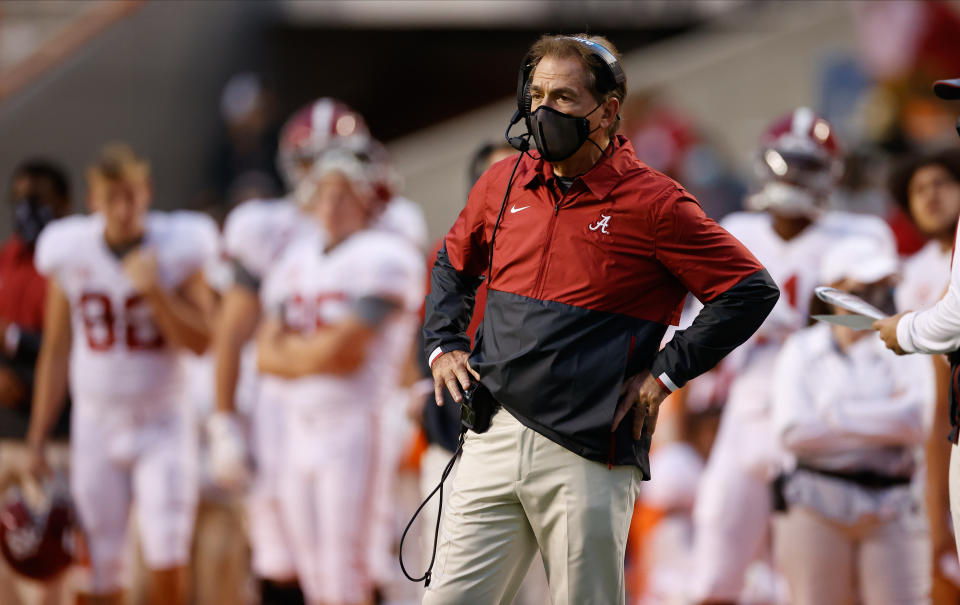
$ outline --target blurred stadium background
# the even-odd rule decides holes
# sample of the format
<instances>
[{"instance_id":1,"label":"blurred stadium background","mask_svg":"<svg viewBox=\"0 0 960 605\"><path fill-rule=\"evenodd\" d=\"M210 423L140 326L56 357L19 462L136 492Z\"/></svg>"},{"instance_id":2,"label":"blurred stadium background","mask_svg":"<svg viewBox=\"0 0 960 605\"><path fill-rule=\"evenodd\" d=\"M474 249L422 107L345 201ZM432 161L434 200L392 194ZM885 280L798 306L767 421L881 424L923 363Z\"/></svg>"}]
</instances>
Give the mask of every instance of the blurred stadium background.
<instances>
[{"instance_id":1,"label":"blurred stadium background","mask_svg":"<svg viewBox=\"0 0 960 605\"><path fill-rule=\"evenodd\" d=\"M220 214L242 194L243 184L266 187L276 178L271 150L277 125L295 108L322 94L341 98L366 116L375 136L387 141L406 180L405 195L423 205L433 237L445 231L460 207L465 191L465 164L480 141L498 139L509 115L517 61L528 44L541 32L604 32L624 51L631 96L623 112L624 128L646 162L677 177L698 194L714 216L736 207L740 190L749 184L751 155L757 137L770 118L803 103L817 108L840 129L845 142L866 169L849 171L851 194L863 193L890 154L952 138L952 112L930 94L930 80L960 71L960 23L955 2L790 2L734 0L700 2L641 0L572 2L543 0L434 2L430 1L224 2L56 1L0 2L0 172L8 174L20 158L35 154L54 156L68 165L77 184L95 149L108 140L126 140L154 161L159 206L207 208ZM876 211L879 203L853 195L850 200Z\"/></svg>"}]
</instances>

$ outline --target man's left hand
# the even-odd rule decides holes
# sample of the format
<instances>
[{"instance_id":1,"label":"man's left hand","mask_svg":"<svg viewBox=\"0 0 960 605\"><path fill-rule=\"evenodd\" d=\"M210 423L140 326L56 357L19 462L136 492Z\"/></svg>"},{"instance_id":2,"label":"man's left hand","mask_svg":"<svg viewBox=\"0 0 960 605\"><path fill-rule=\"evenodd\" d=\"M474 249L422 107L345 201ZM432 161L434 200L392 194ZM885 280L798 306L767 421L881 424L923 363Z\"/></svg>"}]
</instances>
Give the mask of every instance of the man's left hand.
<instances>
[{"instance_id":1,"label":"man's left hand","mask_svg":"<svg viewBox=\"0 0 960 605\"><path fill-rule=\"evenodd\" d=\"M615 431L630 409L635 409L633 432L633 439L640 439L645 425L651 436L655 429L660 405L670 393L646 370L626 380L622 388L611 431Z\"/></svg>"},{"instance_id":2,"label":"man's left hand","mask_svg":"<svg viewBox=\"0 0 960 605\"><path fill-rule=\"evenodd\" d=\"M142 247L128 253L122 260L123 270L137 292L144 295L157 286L157 258L152 250Z\"/></svg>"},{"instance_id":3,"label":"man's left hand","mask_svg":"<svg viewBox=\"0 0 960 605\"><path fill-rule=\"evenodd\" d=\"M877 320L872 324L872 328L879 333L880 338L888 348L898 355L903 355L907 353L900 347L897 338L897 326L901 318L906 312L882 319Z\"/></svg>"}]
</instances>

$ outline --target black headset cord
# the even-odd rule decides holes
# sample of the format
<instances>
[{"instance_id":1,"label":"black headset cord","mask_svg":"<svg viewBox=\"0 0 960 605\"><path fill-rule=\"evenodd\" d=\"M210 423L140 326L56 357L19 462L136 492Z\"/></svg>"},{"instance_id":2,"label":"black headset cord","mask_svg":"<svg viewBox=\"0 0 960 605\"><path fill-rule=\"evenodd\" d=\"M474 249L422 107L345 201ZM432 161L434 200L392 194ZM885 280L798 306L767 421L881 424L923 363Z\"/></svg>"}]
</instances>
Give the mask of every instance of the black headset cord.
<instances>
[{"instance_id":1,"label":"black headset cord","mask_svg":"<svg viewBox=\"0 0 960 605\"><path fill-rule=\"evenodd\" d=\"M494 245L496 234L503 217L507 204L514 180L515 175L523 156L529 153L523 150L519 155L511 173L499 211L497 218L491 233L489 248L489 254L487 272L488 287L489 282L492 277L492 266Z\"/></svg>"},{"instance_id":2,"label":"black headset cord","mask_svg":"<svg viewBox=\"0 0 960 605\"><path fill-rule=\"evenodd\" d=\"M443 498L443 486L451 472L456 461L462 451L466 428L462 426L459 437L457 449L447 464L437 485L420 505L411 518L402 534L399 547L399 561L401 569L408 580L415 582L424 581L424 587L429 587L436 556L440 526L442 518ZM422 576L415 578L406 570L403 559L403 546L405 539L415 520L430 500L439 493L437 518L434 530L434 538L430 563Z\"/></svg>"},{"instance_id":3,"label":"black headset cord","mask_svg":"<svg viewBox=\"0 0 960 605\"><path fill-rule=\"evenodd\" d=\"M432 569L435 563L440 526L442 518L443 498L443 486L463 448L466 426L462 425L457 448L444 470L439 483L419 506L411 518L404 530L401 537L398 556L401 569L407 579L414 582L423 581L425 587L429 587L432 576ZM406 570L403 559L403 546L405 539L415 520L430 500L439 493L437 521L434 530L434 538L430 563L422 576L415 578ZM518 155L519 156L513 168L499 211L498 216L491 234L488 264L488 281L492 273L493 247L497 231L505 210L516 172L525 152Z\"/></svg>"}]
</instances>

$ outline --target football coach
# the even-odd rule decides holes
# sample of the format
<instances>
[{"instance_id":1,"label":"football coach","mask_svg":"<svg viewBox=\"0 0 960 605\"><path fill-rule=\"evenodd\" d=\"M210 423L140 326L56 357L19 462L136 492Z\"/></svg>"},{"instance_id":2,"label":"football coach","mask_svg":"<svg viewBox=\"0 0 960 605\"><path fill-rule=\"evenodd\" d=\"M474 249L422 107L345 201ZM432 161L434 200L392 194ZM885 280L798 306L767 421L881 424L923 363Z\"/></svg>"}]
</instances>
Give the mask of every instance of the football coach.
<instances>
[{"instance_id":1,"label":"football coach","mask_svg":"<svg viewBox=\"0 0 960 605\"><path fill-rule=\"evenodd\" d=\"M627 89L616 48L602 36L540 37L523 61L518 80L518 111L510 125L525 118L528 135L508 139L523 152L532 138L537 150L494 164L473 187L466 206L447 235L432 272L423 332L439 405L443 388L474 412L444 516L434 575L423 600L428 605L510 603L536 551L543 555L553 605L607 605L625 602L624 559L627 534L640 482L650 478L648 453L660 403L672 391L712 367L759 328L780 294L766 270L738 241L706 216L695 199L674 181L639 162L627 138L616 135L619 108ZM705 304L692 325L659 349L668 325L676 324L688 291ZM471 352L465 332L471 317L475 290L485 275L489 286L484 319ZM493 409L488 427L484 411Z\"/></svg>"}]
</instances>

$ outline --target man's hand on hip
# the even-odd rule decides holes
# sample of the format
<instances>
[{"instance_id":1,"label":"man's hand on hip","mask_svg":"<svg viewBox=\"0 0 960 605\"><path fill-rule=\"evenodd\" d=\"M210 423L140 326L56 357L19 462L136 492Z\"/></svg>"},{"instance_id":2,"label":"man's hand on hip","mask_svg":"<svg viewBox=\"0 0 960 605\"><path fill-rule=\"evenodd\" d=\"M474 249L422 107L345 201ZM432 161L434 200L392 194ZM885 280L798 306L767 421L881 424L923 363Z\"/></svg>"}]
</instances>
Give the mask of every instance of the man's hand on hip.
<instances>
[{"instance_id":1,"label":"man's hand on hip","mask_svg":"<svg viewBox=\"0 0 960 605\"><path fill-rule=\"evenodd\" d=\"M479 374L471 368L468 362L469 352L455 350L442 354L436 358L431 368L434 380L434 390L435 400L438 406L443 406L443 388L446 387L455 401L461 404L463 397L462 392L467 390L472 383L471 376L479 381Z\"/></svg>"},{"instance_id":2,"label":"man's hand on hip","mask_svg":"<svg viewBox=\"0 0 960 605\"><path fill-rule=\"evenodd\" d=\"M645 425L652 436L655 429L660 405L670 393L646 370L627 379L622 388L611 431L615 431L623 419L631 409L635 410L633 429L633 439L640 439Z\"/></svg>"},{"instance_id":3,"label":"man's hand on hip","mask_svg":"<svg viewBox=\"0 0 960 605\"><path fill-rule=\"evenodd\" d=\"M897 339L897 327L900 320L905 313L901 313L890 317L875 321L872 325L873 330L878 331L881 339L888 348L898 355L904 355L905 351L900 346Z\"/></svg>"}]
</instances>

